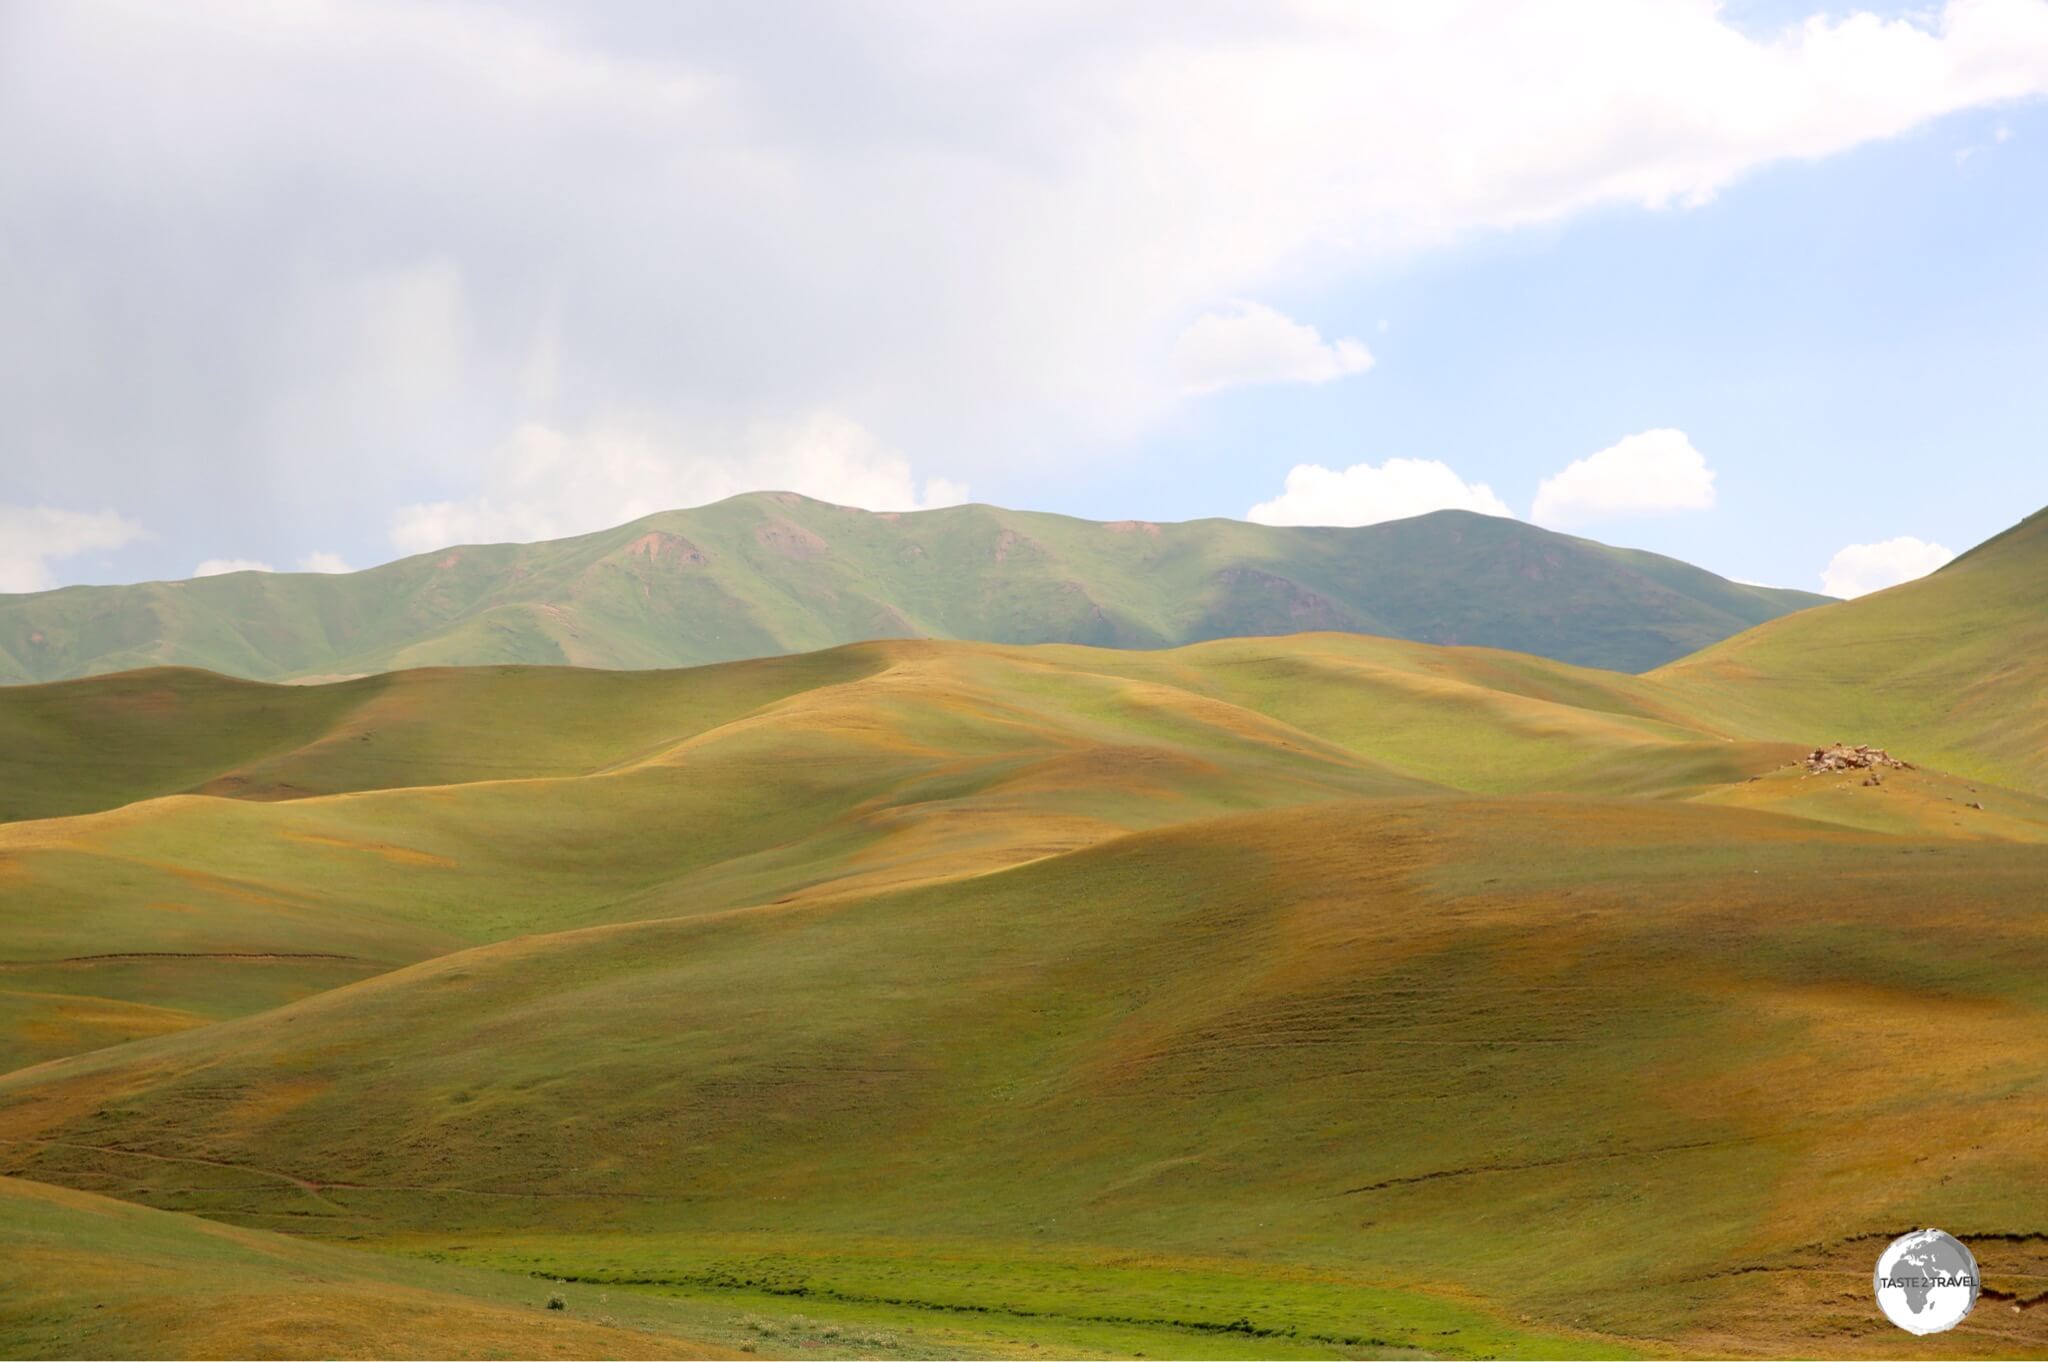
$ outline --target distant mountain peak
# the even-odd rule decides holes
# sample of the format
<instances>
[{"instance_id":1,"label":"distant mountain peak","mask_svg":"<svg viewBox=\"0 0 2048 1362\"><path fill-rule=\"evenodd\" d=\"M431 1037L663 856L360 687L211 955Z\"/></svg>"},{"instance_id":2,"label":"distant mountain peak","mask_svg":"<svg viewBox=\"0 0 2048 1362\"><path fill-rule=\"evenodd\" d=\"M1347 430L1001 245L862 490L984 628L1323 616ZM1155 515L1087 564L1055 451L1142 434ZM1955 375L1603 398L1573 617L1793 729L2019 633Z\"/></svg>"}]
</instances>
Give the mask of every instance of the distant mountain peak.
<instances>
[{"instance_id":1,"label":"distant mountain peak","mask_svg":"<svg viewBox=\"0 0 2048 1362\"><path fill-rule=\"evenodd\" d=\"M1095 521L980 505L874 513L784 491L757 491L554 542L452 546L347 575L255 574L0 597L0 682L37 681L176 663L269 681L436 664L550 663L619 668L680 666L813 649L870 638L905 636L1149 648L1213 638L1331 630L1509 649L1618 670L1644 670L1824 597L1737 584L1666 557L1602 545L1513 520L1453 509L1368 527L1274 527L1224 519Z\"/></svg>"}]
</instances>

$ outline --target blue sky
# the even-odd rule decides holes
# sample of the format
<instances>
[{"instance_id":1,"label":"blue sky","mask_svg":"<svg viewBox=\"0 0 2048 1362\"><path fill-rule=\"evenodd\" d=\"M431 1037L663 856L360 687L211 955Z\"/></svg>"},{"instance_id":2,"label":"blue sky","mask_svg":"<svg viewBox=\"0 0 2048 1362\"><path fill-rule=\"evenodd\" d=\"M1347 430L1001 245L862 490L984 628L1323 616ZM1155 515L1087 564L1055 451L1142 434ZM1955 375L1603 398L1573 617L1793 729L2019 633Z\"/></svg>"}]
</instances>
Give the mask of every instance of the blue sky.
<instances>
[{"instance_id":1,"label":"blue sky","mask_svg":"<svg viewBox=\"0 0 2048 1362\"><path fill-rule=\"evenodd\" d=\"M1839 539L1917 537L1962 551L2048 503L2048 162L2048 110L2038 105L1952 115L1901 137L1822 160L1765 167L1701 207L1655 211L1619 205L1553 227L1494 235L1344 281L1326 293L1275 300L1328 334L1360 336L1377 357L1369 372L1324 384L1245 387L1194 401L1135 449L1047 499L1029 470L981 481L987 496L1095 517L1236 515L1272 495L1296 462L1342 466L1400 456L1441 460L1526 514L1541 478L1629 433L1662 426L1684 430L1717 475L1712 510L1615 517L1577 532L1680 557L1731 576L1813 590Z\"/></svg>"},{"instance_id":2,"label":"blue sky","mask_svg":"<svg viewBox=\"0 0 2048 1362\"><path fill-rule=\"evenodd\" d=\"M242 0L0 7L0 592L228 569L347 570L453 542L558 537L766 486L887 510L980 501L1102 518L1240 517L1351 525L1460 504L1668 553L1745 580L1856 593L1927 570L2048 502L2048 213L2048 0L1955 0L1934 8L1682 0L1415 3L813 4L798 25L763 8L510 0L283 8Z\"/></svg>"}]
</instances>

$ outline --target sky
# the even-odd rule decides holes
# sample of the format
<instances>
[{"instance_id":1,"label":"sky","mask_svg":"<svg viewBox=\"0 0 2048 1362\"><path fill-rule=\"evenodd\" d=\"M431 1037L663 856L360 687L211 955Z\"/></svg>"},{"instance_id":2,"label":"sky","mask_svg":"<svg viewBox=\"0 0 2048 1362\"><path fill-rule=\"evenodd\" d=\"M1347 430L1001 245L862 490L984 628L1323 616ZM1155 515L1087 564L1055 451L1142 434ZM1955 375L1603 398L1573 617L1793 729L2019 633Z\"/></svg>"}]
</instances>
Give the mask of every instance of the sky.
<instances>
[{"instance_id":1,"label":"sky","mask_svg":"<svg viewBox=\"0 0 2048 1362\"><path fill-rule=\"evenodd\" d=\"M787 4L0 3L0 593L231 570L343 571L454 543L552 538L767 487L888 511L977 501L1098 518L1359 525L1456 505L1682 558L1739 580L1855 595L1922 574L2048 502L2048 0L1966 0L1916 7L1684 0L1324 0Z\"/></svg>"}]
</instances>

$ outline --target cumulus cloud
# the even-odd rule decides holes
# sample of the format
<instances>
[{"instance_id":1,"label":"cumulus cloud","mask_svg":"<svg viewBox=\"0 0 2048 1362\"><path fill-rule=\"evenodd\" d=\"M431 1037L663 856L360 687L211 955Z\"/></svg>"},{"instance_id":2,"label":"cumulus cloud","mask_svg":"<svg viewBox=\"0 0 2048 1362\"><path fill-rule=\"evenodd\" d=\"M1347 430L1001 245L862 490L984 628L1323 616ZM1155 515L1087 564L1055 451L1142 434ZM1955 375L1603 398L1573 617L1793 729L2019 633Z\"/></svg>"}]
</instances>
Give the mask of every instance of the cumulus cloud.
<instances>
[{"instance_id":1,"label":"cumulus cloud","mask_svg":"<svg viewBox=\"0 0 2048 1362\"><path fill-rule=\"evenodd\" d=\"M1531 513L1531 519L1548 527L1570 527L1617 516L1712 508L1715 502L1714 473L1682 431L1665 428L1629 435L1613 445L1577 461L1541 483Z\"/></svg>"},{"instance_id":2,"label":"cumulus cloud","mask_svg":"<svg viewBox=\"0 0 2048 1362\"><path fill-rule=\"evenodd\" d=\"M143 536L142 525L113 511L81 512L44 507L20 507L0 505L0 593L24 593L44 590L54 586L53 564L93 551L110 551L124 546Z\"/></svg>"},{"instance_id":3,"label":"cumulus cloud","mask_svg":"<svg viewBox=\"0 0 2048 1362\"><path fill-rule=\"evenodd\" d=\"M236 558L213 558L200 561L194 568L191 575L198 578L248 571L270 573L278 570L273 564L260 560ZM312 552L301 556L295 565L299 572L329 574L341 574L353 571L340 555L329 552Z\"/></svg>"},{"instance_id":4,"label":"cumulus cloud","mask_svg":"<svg viewBox=\"0 0 2048 1362\"><path fill-rule=\"evenodd\" d=\"M1272 525L1361 526L1414 516L1441 509L1462 509L1508 518L1513 514L1485 483L1467 483L1442 461L1391 458L1377 466L1365 462L1338 471L1319 465L1297 465L1288 473L1282 495L1251 507L1246 517L1253 522Z\"/></svg>"},{"instance_id":5,"label":"cumulus cloud","mask_svg":"<svg viewBox=\"0 0 2048 1362\"><path fill-rule=\"evenodd\" d=\"M1353 338L1326 341L1315 327L1292 320L1270 306L1240 300L1225 311L1203 315L1181 331L1174 348L1173 367L1184 393L1201 394L1237 386L1283 382L1320 383L1367 370L1375 360L1364 344Z\"/></svg>"},{"instance_id":6,"label":"cumulus cloud","mask_svg":"<svg viewBox=\"0 0 2048 1362\"><path fill-rule=\"evenodd\" d=\"M603 529L659 511L700 505L761 487L795 491L823 500L875 510L916 510L965 502L965 484L929 477L920 489L906 458L843 415L818 414L798 424L756 427L727 455L671 448L640 432L602 429L573 435L540 423L524 424L492 458L486 492L474 498L404 505L392 517L389 540L403 552L422 552L457 543L543 540Z\"/></svg>"},{"instance_id":7,"label":"cumulus cloud","mask_svg":"<svg viewBox=\"0 0 2048 1362\"><path fill-rule=\"evenodd\" d=\"M1953 112L2048 93L2048 5L2038 0L1953 0L1933 15L1820 17L1770 33L1747 31L1708 0L1352 5L1286 0L1267 5L816 5L794 33L785 12L764 6L275 5L256 0L5 6L0 55L0 448L39 451L8 493L17 502L96 506L111 493L195 537L239 517L274 525L287 542L333 543L337 524L382 522L397 505L501 506L516 479L488 463L527 424L573 433L579 445L633 431L665 485L706 486L705 459L732 485L773 486L788 469L744 440L707 457L703 430L800 425L815 411L845 412L911 463L965 481L1002 460L1098 457L1157 424L1194 388L1247 370L1181 368L1181 332L1223 298L1295 297L1464 238L1620 204L1683 208L1773 161L1823 157ZM1321 350L1247 347L1254 375L1356 369L1360 355L1314 336ZM1215 329L1251 338L1259 319L1233 311Z\"/></svg>"},{"instance_id":8,"label":"cumulus cloud","mask_svg":"<svg viewBox=\"0 0 2048 1362\"><path fill-rule=\"evenodd\" d=\"M1821 575L1823 593L1842 598L1853 598L1925 576L1952 560L1956 553L1942 545L1907 536L1873 543L1848 545L1835 554Z\"/></svg>"}]
</instances>

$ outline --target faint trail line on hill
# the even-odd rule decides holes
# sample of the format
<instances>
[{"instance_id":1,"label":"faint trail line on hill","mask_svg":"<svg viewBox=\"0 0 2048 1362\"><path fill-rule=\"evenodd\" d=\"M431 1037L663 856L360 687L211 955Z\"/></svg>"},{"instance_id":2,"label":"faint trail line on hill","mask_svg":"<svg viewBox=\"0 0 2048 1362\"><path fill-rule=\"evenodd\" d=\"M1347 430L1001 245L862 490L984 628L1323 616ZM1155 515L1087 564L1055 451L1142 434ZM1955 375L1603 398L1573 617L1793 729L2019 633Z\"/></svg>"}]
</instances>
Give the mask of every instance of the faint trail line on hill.
<instances>
[{"instance_id":1,"label":"faint trail line on hill","mask_svg":"<svg viewBox=\"0 0 2048 1362\"><path fill-rule=\"evenodd\" d=\"M215 1167L231 1171L257 1174L290 1184L335 1211L343 1210L321 1195L321 1184L278 1170L197 1156L178 1156L79 1142L34 1138L0 1137L0 1143L36 1145L139 1158L151 1161Z\"/></svg>"},{"instance_id":2,"label":"faint trail line on hill","mask_svg":"<svg viewBox=\"0 0 2048 1362\"><path fill-rule=\"evenodd\" d=\"M1713 1280L1738 1276L1779 1272L1806 1272L1855 1276L1867 1275L1862 1268L1837 1268L1820 1261L1792 1262L1781 1261L1772 1263L1749 1263L1688 1275L1675 1280L1688 1282ZM1909 1227L1904 1229L1873 1231L1851 1234L1839 1239L1810 1242L1783 1250L1786 1257L1806 1256L1809 1260L1844 1251L1860 1244L1886 1244L1914 1230ZM2048 1231L1985 1231L1981 1232L1961 1232L1956 1236L1967 1242L1991 1242L2017 1244L2048 1241ZM2006 1270L1998 1274L2002 1279L2048 1280L2048 1274ZM1983 1294L1999 1299L2010 1298L1986 1287Z\"/></svg>"},{"instance_id":3,"label":"faint trail line on hill","mask_svg":"<svg viewBox=\"0 0 2048 1362\"><path fill-rule=\"evenodd\" d=\"M614 1274L595 1276L535 1270L528 1275L547 1281L605 1286L664 1286L716 1291L755 1290L775 1296L853 1304L878 1304L949 1314L963 1314L1165 1328L1212 1335L1234 1335L1252 1338L1285 1338L1355 1347L1420 1349L1420 1339L1390 1339L1364 1334L1335 1334L1300 1330L1292 1324L1260 1324L1245 1316L1230 1321L1188 1320L1164 1316L1092 1314L1056 1309L1035 1309L1021 1304L947 1301L849 1291L803 1281L785 1288L714 1271L669 1277Z\"/></svg>"},{"instance_id":4,"label":"faint trail line on hill","mask_svg":"<svg viewBox=\"0 0 2048 1362\"><path fill-rule=\"evenodd\" d=\"M1984 1286L1979 1290L1983 1299L2007 1302L2012 1312L2025 1312L2030 1311L2048 1302L2048 1291L2043 1291L2030 1295L2023 1296L2013 1292L2002 1291L1989 1286Z\"/></svg>"},{"instance_id":5,"label":"faint trail line on hill","mask_svg":"<svg viewBox=\"0 0 2048 1362\"><path fill-rule=\"evenodd\" d=\"M647 1201L690 1201L703 1199L703 1194L670 1194L613 1190L573 1190L551 1189L506 1190L406 1184L365 1184L335 1181L318 1183L321 1188L334 1191L450 1195L526 1199L537 1198L582 1199L602 1198Z\"/></svg>"},{"instance_id":6,"label":"faint trail line on hill","mask_svg":"<svg viewBox=\"0 0 2048 1362\"><path fill-rule=\"evenodd\" d=\"M24 1144L138 1158L158 1162L198 1165L260 1175L295 1187L334 1211L344 1213L347 1209L321 1195L325 1191L458 1195L507 1198L621 1198L648 1201L692 1200L694 1195L649 1193L609 1190L506 1190L402 1184L368 1184L310 1179L275 1169L200 1156L183 1156L78 1142L37 1138L0 1136L0 1144ZM208 1189L222 1191L245 1191L258 1189L248 1187Z\"/></svg>"},{"instance_id":7,"label":"faint trail line on hill","mask_svg":"<svg viewBox=\"0 0 2048 1362\"><path fill-rule=\"evenodd\" d=\"M253 952L233 951L211 952L158 952L134 951L101 953L66 957L0 961L0 968L17 968L61 964L163 959L198 960L328 960L379 965L390 963L356 956L325 952Z\"/></svg>"},{"instance_id":8,"label":"faint trail line on hill","mask_svg":"<svg viewBox=\"0 0 2048 1362\"><path fill-rule=\"evenodd\" d=\"M1687 1282L1704 1281L1759 1274L1795 1274L1844 1278L1861 1281L1869 1280L1869 1270L1860 1266L1837 1266L1826 1264L1781 1263L1777 1264L1752 1264L1717 1270L1680 1279ZM2026 1312L2048 1302L2048 1289L2026 1295L1984 1284L1979 1287L1982 1299L2008 1303L2013 1311ZM1998 1279L2006 1281L2048 1281L2041 1273L1998 1272ZM1985 1268L1982 1275L1987 1279L1994 1274Z\"/></svg>"},{"instance_id":9,"label":"faint trail line on hill","mask_svg":"<svg viewBox=\"0 0 2048 1362\"><path fill-rule=\"evenodd\" d=\"M1693 1141L1635 1149L1589 1153L1515 1163L1486 1164L1391 1178L1326 1194L1321 1199L1331 1199L1433 1181L1482 1175L1525 1171L1573 1164L1646 1157L1662 1154L1745 1145L1759 1142L1764 1137L1750 1137L1741 1139Z\"/></svg>"}]
</instances>

